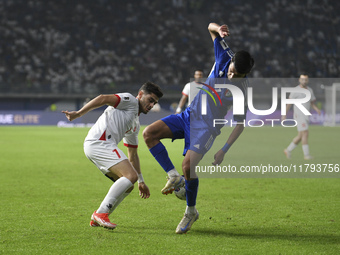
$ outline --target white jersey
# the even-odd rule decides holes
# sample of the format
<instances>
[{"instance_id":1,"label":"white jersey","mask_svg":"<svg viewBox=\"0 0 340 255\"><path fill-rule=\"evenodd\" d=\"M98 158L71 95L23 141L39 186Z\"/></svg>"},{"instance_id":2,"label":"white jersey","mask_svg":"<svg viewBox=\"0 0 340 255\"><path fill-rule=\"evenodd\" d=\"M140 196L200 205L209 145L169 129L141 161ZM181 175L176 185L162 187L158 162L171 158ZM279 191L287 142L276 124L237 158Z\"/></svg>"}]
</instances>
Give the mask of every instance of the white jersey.
<instances>
[{"instance_id":1,"label":"white jersey","mask_svg":"<svg viewBox=\"0 0 340 255\"><path fill-rule=\"evenodd\" d=\"M183 89L182 92L183 95L188 96L188 105L190 105L194 97L198 94L199 90L203 85L195 82L196 81L194 81L186 84Z\"/></svg>"},{"instance_id":2,"label":"white jersey","mask_svg":"<svg viewBox=\"0 0 340 255\"><path fill-rule=\"evenodd\" d=\"M311 95L311 99L307 102L302 104L309 112L311 107L311 102L315 101L316 99L312 89L309 87L305 88L308 89L310 91ZM289 98L292 99L300 99L305 98L306 95L303 93L295 92L291 92ZM305 116L298 107L294 104L294 115L297 116ZM298 86L294 87L296 88L303 89L302 87L298 85Z\"/></svg>"},{"instance_id":3,"label":"white jersey","mask_svg":"<svg viewBox=\"0 0 340 255\"><path fill-rule=\"evenodd\" d=\"M128 147L138 147L138 135L140 128L139 117L138 113L139 107L138 99L129 93L120 93L115 95L118 99L117 103L114 107L110 106L107 107L102 115L98 119L94 125L89 131L85 139L85 142L90 141L96 141L100 140L110 142L117 144L122 140L124 141L124 145Z\"/></svg>"}]
</instances>

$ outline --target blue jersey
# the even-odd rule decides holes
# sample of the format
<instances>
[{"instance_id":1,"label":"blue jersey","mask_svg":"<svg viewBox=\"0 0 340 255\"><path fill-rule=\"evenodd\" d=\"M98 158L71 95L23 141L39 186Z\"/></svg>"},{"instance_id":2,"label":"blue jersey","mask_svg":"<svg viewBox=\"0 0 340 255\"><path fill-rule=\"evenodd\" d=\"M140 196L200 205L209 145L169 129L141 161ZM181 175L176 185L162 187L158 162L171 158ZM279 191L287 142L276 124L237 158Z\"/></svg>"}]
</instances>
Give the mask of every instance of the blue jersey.
<instances>
[{"instance_id":1,"label":"blue jersey","mask_svg":"<svg viewBox=\"0 0 340 255\"><path fill-rule=\"evenodd\" d=\"M214 41L215 59L215 63L208 78L205 83L207 86L203 86L202 88L192 102L188 111L190 111L190 126L194 128L199 128L210 129L211 133L216 135L220 134L220 130L224 125L217 125L213 128L213 123L214 119L223 119L233 104L233 96L228 89L224 88L215 89L215 84L231 84L237 86L243 92L244 98L244 111L246 114L247 108L247 92L248 82L247 78L242 79L239 81L231 83L228 79L227 75L230 63L234 54L225 41L219 35ZM247 117L245 115L234 115L234 121L241 122ZM202 103L202 94L206 99L206 105L203 106L206 111L206 115L202 114ZM215 92L219 95L219 99L215 93Z\"/></svg>"}]
</instances>

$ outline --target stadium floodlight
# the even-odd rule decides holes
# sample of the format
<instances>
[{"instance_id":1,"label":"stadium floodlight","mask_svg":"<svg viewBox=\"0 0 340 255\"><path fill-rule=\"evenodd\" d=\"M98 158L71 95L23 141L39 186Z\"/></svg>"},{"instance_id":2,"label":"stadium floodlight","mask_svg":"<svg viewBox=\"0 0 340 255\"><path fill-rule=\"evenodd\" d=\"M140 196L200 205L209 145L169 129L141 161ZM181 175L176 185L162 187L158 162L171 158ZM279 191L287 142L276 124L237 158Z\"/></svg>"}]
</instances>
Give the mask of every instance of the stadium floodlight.
<instances>
[{"instance_id":1,"label":"stadium floodlight","mask_svg":"<svg viewBox=\"0 0 340 255\"><path fill-rule=\"evenodd\" d=\"M340 124L340 83L333 83L332 86L325 86L325 116L324 125L327 126L335 126Z\"/></svg>"}]
</instances>

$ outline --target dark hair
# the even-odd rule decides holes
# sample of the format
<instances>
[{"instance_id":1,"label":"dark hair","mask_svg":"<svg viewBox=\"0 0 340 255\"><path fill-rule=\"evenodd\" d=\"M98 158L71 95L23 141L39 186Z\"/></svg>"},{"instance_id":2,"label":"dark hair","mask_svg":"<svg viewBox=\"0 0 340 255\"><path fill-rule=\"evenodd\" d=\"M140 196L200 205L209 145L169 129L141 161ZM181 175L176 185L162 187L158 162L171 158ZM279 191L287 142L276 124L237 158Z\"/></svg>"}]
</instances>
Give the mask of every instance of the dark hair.
<instances>
[{"instance_id":1,"label":"dark hair","mask_svg":"<svg viewBox=\"0 0 340 255\"><path fill-rule=\"evenodd\" d=\"M161 98L163 95L163 93L158 85L149 81L145 83L144 83L140 89L138 90L140 91L144 91L144 93L149 94L153 93L154 94L159 98Z\"/></svg>"},{"instance_id":2,"label":"dark hair","mask_svg":"<svg viewBox=\"0 0 340 255\"><path fill-rule=\"evenodd\" d=\"M237 52L236 52L232 59L232 62L234 62L235 68L238 73L245 74L249 73L254 65L254 60L252 56L251 56L249 52L242 50Z\"/></svg>"}]
</instances>

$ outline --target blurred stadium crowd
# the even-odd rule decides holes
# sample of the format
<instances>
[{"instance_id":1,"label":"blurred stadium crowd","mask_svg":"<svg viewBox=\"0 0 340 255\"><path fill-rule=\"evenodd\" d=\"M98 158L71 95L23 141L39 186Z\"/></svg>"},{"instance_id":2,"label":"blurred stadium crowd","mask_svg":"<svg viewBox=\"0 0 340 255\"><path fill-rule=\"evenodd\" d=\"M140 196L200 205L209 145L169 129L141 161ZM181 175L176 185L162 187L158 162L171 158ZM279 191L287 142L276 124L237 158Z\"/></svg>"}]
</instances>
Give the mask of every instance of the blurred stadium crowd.
<instances>
[{"instance_id":1,"label":"blurred stadium crowd","mask_svg":"<svg viewBox=\"0 0 340 255\"><path fill-rule=\"evenodd\" d=\"M93 94L117 92L117 86L124 86L126 91L135 90L145 81L150 80L166 87L168 91L180 91L192 76L194 68L201 68L207 76L213 64L213 49L207 29L208 22L227 23L231 31L230 46L233 50L248 49L254 56L256 64L250 77L295 77L302 71L308 73L310 77L337 77L340 71L340 61L338 51L340 44L340 14L340 2L328 0L276 0L272 1L258 0L254 1L238 0L168 0L95 0L70 1L66 0L1 0L0 5L0 93L60 93L64 94L81 93Z\"/></svg>"}]
</instances>

